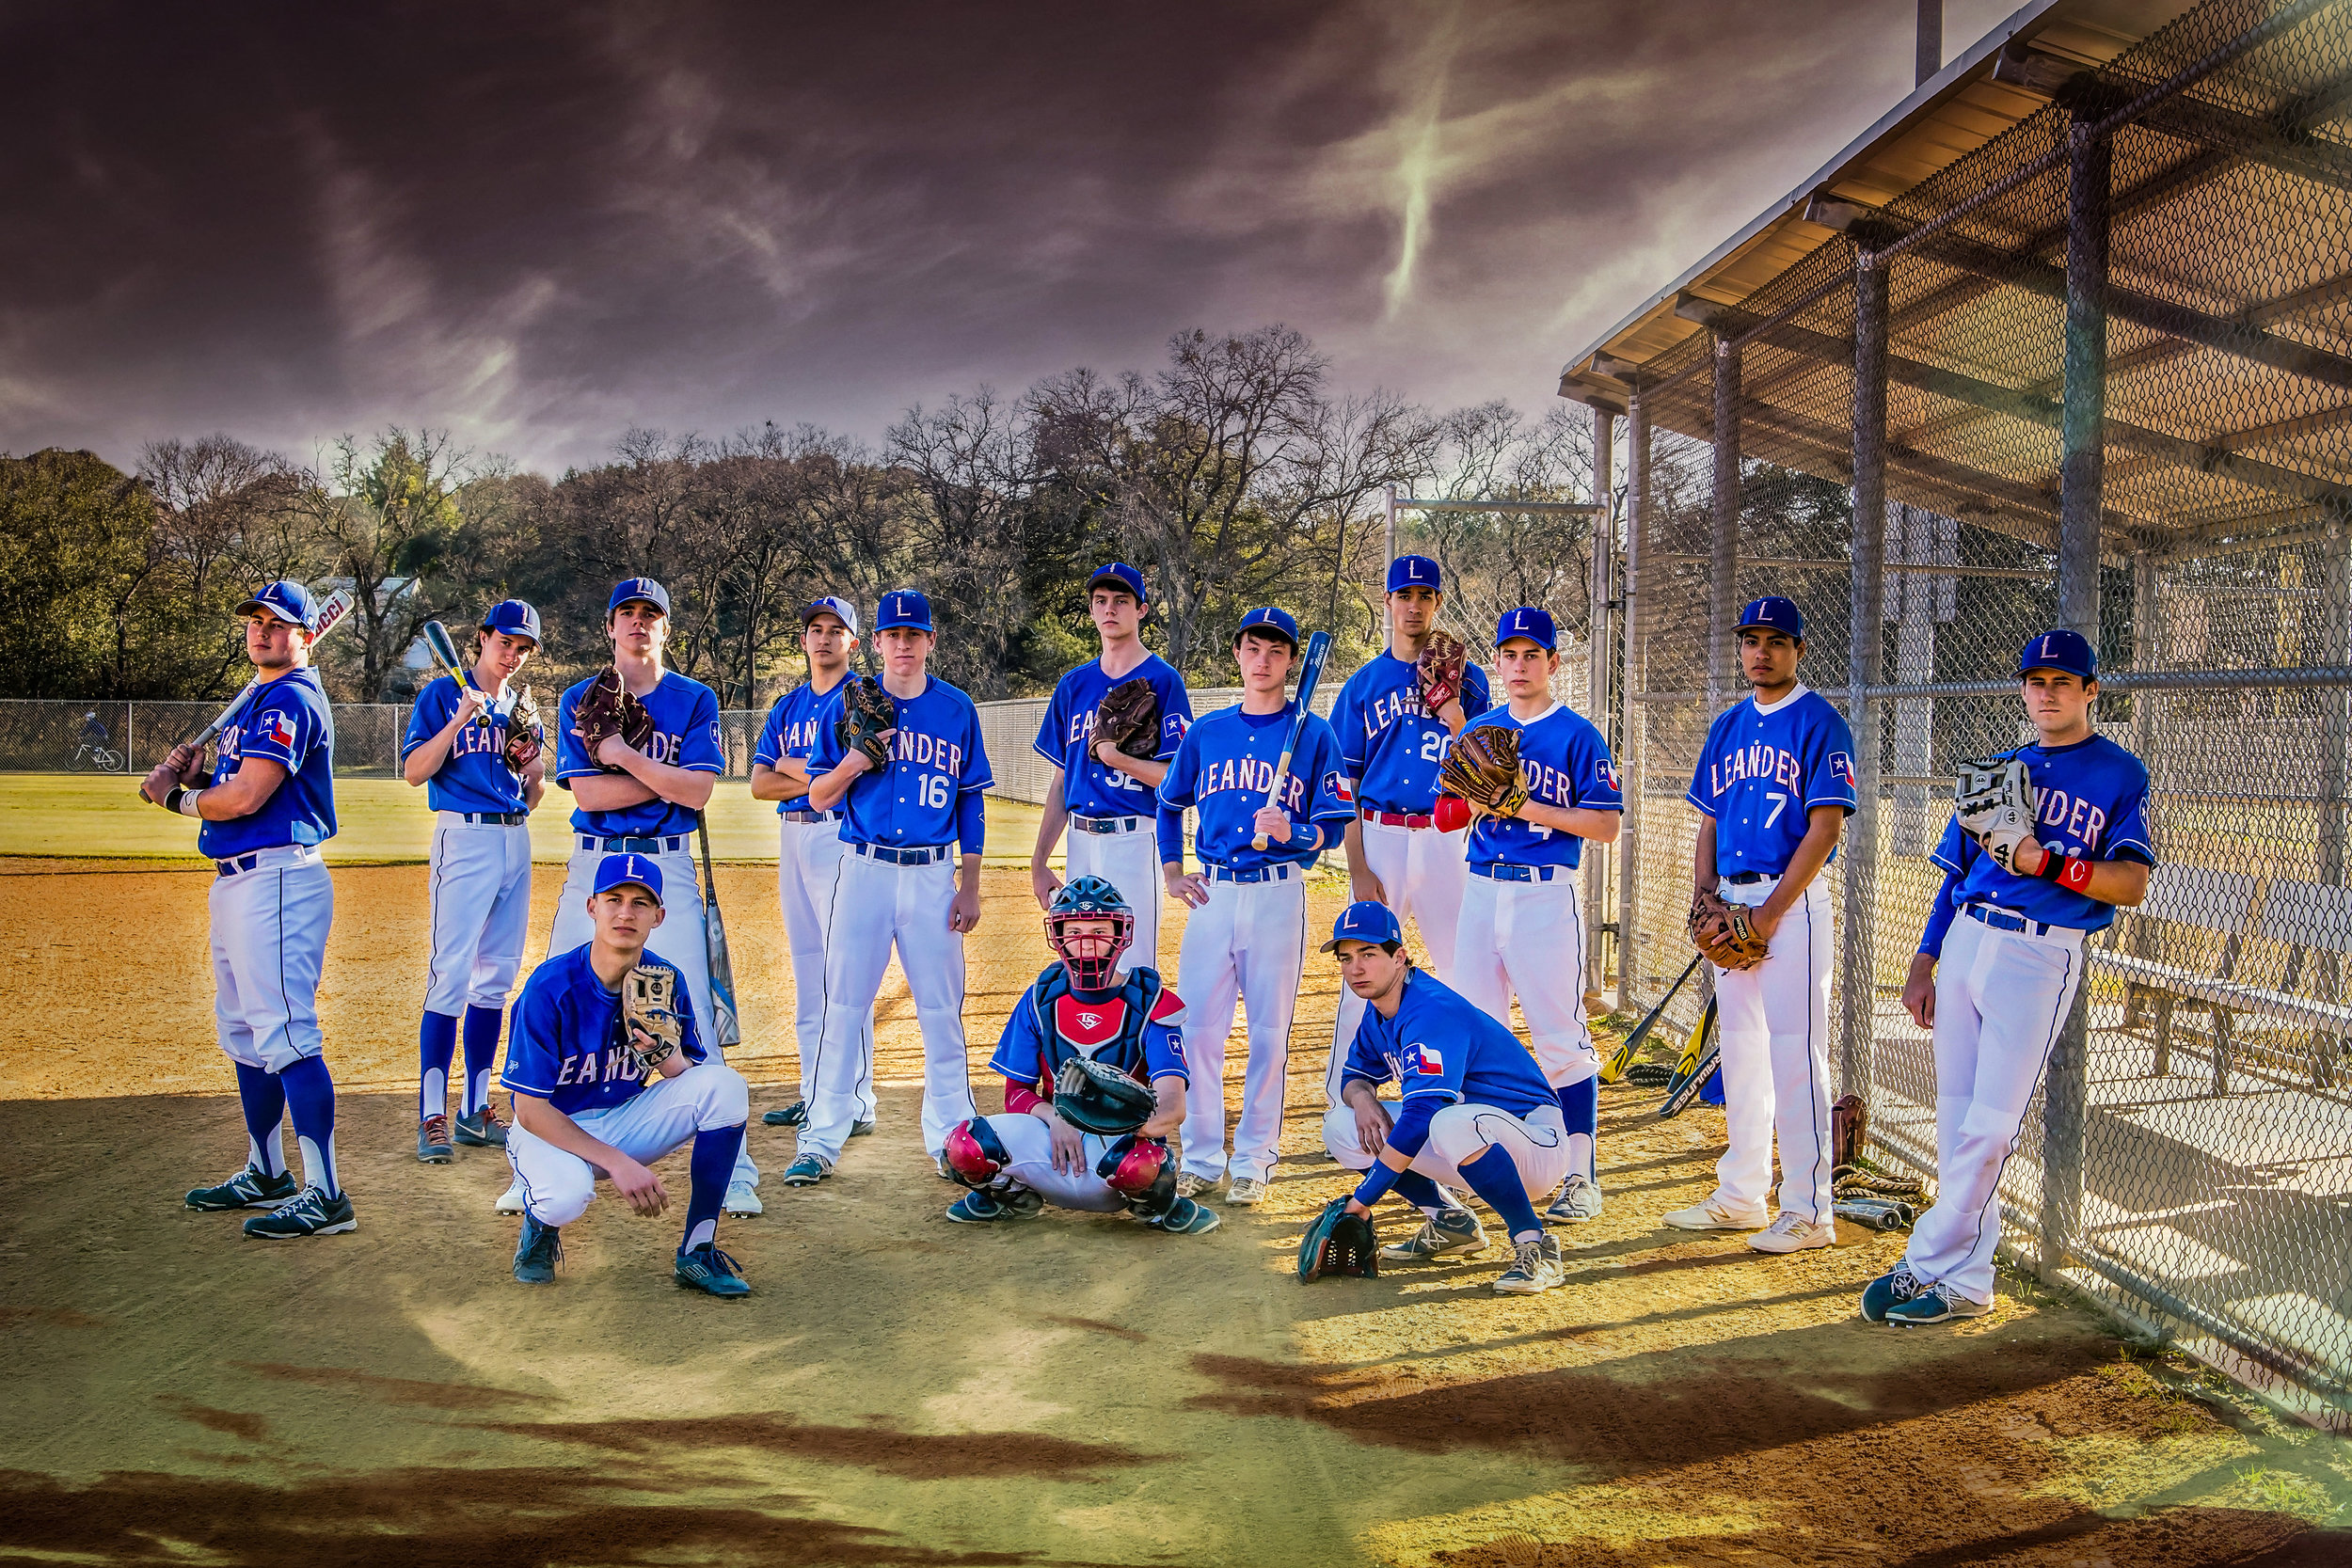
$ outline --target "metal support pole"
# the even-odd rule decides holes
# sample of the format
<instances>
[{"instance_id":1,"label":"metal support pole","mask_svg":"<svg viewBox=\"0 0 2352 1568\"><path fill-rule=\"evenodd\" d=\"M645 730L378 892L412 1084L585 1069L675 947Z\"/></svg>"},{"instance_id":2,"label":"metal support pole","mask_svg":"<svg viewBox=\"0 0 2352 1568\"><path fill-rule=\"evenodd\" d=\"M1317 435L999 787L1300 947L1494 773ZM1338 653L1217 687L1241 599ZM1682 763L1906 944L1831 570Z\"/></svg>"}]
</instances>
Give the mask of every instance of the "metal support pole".
<instances>
[{"instance_id":1,"label":"metal support pole","mask_svg":"<svg viewBox=\"0 0 2352 1568\"><path fill-rule=\"evenodd\" d=\"M1386 569L1397 557L1397 488L1392 483L1385 488L1385 522L1383 573L1382 581L1386 581ZM1392 633L1392 616L1383 594L1382 631L1384 646Z\"/></svg>"},{"instance_id":2,"label":"metal support pole","mask_svg":"<svg viewBox=\"0 0 2352 1568\"><path fill-rule=\"evenodd\" d=\"M1943 47L1942 37L1942 0L1917 0L1915 68L1915 86L1926 83L1941 70Z\"/></svg>"},{"instance_id":3,"label":"metal support pole","mask_svg":"<svg viewBox=\"0 0 2352 1568\"><path fill-rule=\"evenodd\" d=\"M1876 1030L1875 896L1881 817L1880 786L1882 739L1878 705L1868 689L1883 683L1886 524L1885 459L1888 262L1866 251L1858 254L1854 283L1855 357L1853 374L1851 585L1847 719L1855 737L1852 760L1857 809L1847 824L1843 856L1844 927L1840 938L1840 1092L1864 1093Z\"/></svg>"},{"instance_id":4,"label":"metal support pole","mask_svg":"<svg viewBox=\"0 0 2352 1568\"><path fill-rule=\"evenodd\" d=\"M1729 338L1719 334L1714 339L1712 515L1708 614L1707 689L1709 715L1724 707L1736 649L1731 624L1737 611L1738 528L1740 509L1740 351Z\"/></svg>"},{"instance_id":5,"label":"metal support pole","mask_svg":"<svg viewBox=\"0 0 2352 1568\"><path fill-rule=\"evenodd\" d=\"M1605 740L1611 739L1612 601L1613 595L1612 455L1613 416L1609 410L1596 406L1593 411L1593 483L1595 502L1604 509L1594 516L1589 586L1587 716L1601 730ZM1583 857L1582 905L1587 945L1587 990L1598 992L1607 976L1607 943L1603 928L1612 858L1610 847L1588 842Z\"/></svg>"},{"instance_id":6,"label":"metal support pole","mask_svg":"<svg viewBox=\"0 0 2352 1568\"><path fill-rule=\"evenodd\" d=\"M1644 735L1645 721L1634 695L1642 689L1641 560L1649 510L1650 429L1638 381L1628 403L1628 490L1621 601L1623 657L1620 693L1624 717L1615 750L1625 803L1617 849L1617 911L1619 968L1614 1007L1621 1012L1632 1006L1640 967L1639 878L1642 826Z\"/></svg>"}]
</instances>

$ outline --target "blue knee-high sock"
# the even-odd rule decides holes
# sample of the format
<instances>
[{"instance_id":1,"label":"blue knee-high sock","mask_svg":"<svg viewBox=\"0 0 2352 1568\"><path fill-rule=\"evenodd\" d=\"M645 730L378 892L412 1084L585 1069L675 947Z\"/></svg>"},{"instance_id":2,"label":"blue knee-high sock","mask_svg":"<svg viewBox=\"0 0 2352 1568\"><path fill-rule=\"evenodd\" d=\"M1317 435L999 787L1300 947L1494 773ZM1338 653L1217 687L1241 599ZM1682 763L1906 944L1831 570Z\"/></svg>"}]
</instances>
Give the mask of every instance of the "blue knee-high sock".
<instances>
[{"instance_id":1,"label":"blue knee-high sock","mask_svg":"<svg viewBox=\"0 0 2352 1568\"><path fill-rule=\"evenodd\" d=\"M306 1185L317 1187L330 1198L340 1192L334 1162L334 1093L331 1076L322 1056L300 1057L279 1072L303 1159Z\"/></svg>"},{"instance_id":2,"label":"blue knee-high sock","mask_svg":"<svg viewBox=\"0 0 2352 1568\"><path fill-rule=\"evenodd\" d=\"M1544 1228L1523 1186L1518 1169L1508 1155L1490 1146L1477 1157L1461 1163L1458 1168L1478 1196L1485 1200L1504 1222L1514 1242L1532 1234L1541 1234Z\"/></svg>"},{"instance_id":3,"label":"blue knee-high sock","mask_svg":"<svg viewBox=\"0 0 2352 1568\"><path fill-rule=\"evenodd\" d=\"M1598 1096L1598 1080L1597 1075L1556 1089L1555 1094L1569 1139L1570 1170L1581 1170L1589 1178L1597 1180L1597 1148ZM1583 1140L1581 1146L1575 1141L1580 1138Z\"/></svg>"},{"instance_id":4,"label":"blue knee-high sock","mask_svg":"<svg viewBox=\"0 0 2352 1568\"><path fill-rule=\"evenodd\" d=\"M447 1114L448 1075L458 1036L459 1021L456 1017L428 1009L422 1012L420 1029L420 1121Z\"/></svg>"},{"instance_id":5,"label":"blue knee-high sock","mask_svg":"<svg viewBox=\"0 0 2352 1568\"><path fill-rule=\"evenodd\" d=\"M690 1193L680 1253L714 1240L719 1214L744 1139L745 1124L697 1132L690 1157Z\"/></svg>"},{"instance_id":6,"label":"blue knee-high sock","mask_svg":"<svg viewBox=\"0 0 2352 1568\"><path fill-rule=\"evenodd\" d=\"M286 1108L286 1095L278 1077L262 1069L237 1062L235 1068L242 1109L248 1132L248 1164L274 1178L287 1171L280 1131Z\"/></svg>"},{"instance_id":7,"label":"blue knee-high sock","mask_svg":"<svg viewBox=\"0 0 2352 1568\"><path fill-rule=\"evenodd\" d=\"M487 1102L492 1070L498 1053L503 1015L501 1008L469 1006L463 1019L463 1037L466 1077L461 1099L461 1114L469 1117L477 1115Z\"/></svg>"},{"instance_id":8,"label":"blue knee-high sock","mask_svg":"<svg viewBox=\"0 0 2352 1568\"><path fill-rule=\"evenodd\" d=\"M1432 1179L1419 1172L1408 1170L1396 1177L1391 1189L1400 1196L1425 1213L1433 1214L1453 1208Z\"/></svg>"}]
</instances>

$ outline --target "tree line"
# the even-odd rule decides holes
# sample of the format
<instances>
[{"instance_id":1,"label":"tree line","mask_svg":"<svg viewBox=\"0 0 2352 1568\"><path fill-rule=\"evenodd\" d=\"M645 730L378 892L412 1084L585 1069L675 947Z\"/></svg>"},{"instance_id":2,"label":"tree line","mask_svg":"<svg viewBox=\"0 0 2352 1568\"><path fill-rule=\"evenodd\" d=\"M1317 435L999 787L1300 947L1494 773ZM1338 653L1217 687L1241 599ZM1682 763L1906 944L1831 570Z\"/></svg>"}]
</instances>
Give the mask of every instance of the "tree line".
<instances>
[{"instance_id":1,"label":"tree line","mask_svg":"<svg viewBox=\"0 0 2352 1568\"><path fill-rule=\"evenodd\" d=\"M9 680L9 696L158 699L220 696L243 679L235 606L255 584L284 576L354 591L351 625L321 646L320 669L341 701L405 701L422 677L408 659L425 621L441 618L461 634L492 600L516 595L539 607L547 628L540 684L574 678L604 661L603 603L613 579L640 574L662 579L674 599L671 665L715 687L726 707L759 707L800 676L798 608L818 594L841 594L868 612L882 589L910 584L930 594L942 634L933 668L980 699L1039 693L1094 647L1081 600L1088 573L1113 557L1140 566L1155 595L1146 638L1197 686L1231 683L1230 628L1248 605L1279 602L1335 636L1341 669L1378 647L1385 490L1512 501L1590 500L1590 416L1562 404L1532 420L1501 402L1439 413L1383 392L1342 393L1309 339L1279 325L1238 334L1179 333L1156 372L1065 372L1009 398L984 388L905 411L876 450L819 428L764 425L723 436L628 430L605 462L548 480L422 427L342 438L307 466L223 435L153 441L128 474L87 452L54 449L0 460L0 613L31 634ZM1482 644L1502 607L1544 604L1567 630L1584 625L1591 523L1583 516L1496 511L1408 518L1404 540L1446 566L1454 630Z\"/></svg>"}]
</instances>

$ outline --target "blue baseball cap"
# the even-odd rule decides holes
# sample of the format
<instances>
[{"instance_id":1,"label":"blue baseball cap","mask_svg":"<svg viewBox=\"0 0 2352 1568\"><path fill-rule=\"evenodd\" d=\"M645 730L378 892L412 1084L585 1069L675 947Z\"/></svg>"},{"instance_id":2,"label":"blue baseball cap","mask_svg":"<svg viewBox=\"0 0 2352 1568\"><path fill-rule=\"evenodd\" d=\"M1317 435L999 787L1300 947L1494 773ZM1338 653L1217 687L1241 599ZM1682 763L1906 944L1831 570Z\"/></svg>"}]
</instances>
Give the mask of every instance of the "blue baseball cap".
<instances>
[{"instance_id":1,"label":"blue baseball cap","mask_svg":"<svg viewBox=\"0 0 2352 1568\"><path fill-rule=\"evenodd\" d=\"M1553 617L1541 608L1522 607L1505 612L1499 618L1494 644L1499 648L1507 641L1517 638L1532 640L1547 651L1556 651L1556 628Z\"/></svg>"},{"instance_id":2,"label":"blue baseball cap","mask_svg":"<svg viewBox=\"0 0 2352 1568\"><path fill-rule=\"evenodd\" d=\"M858 622L855 610L847 601L837 596L825 595L809 602L801 612L801 619L804 627L819 614L831 613L840 620L850 637L858 636Z\"/></svg>"},{"instance_id":3,"label":"blue baseball cap","mask_svg":"<svg viewBox=\"0 0 2352 1568\"><path fill-rule=\"evenodd\" d=\"M318 611L318 601L304 585L291 579L282 579L264 586L238 607L237 614L249 615L258 610L264 610L282 622L300 626L308 632L315 629Z\"/></svg>"},{"instance_id":4,"label":"blue baseball cap","mask_svg":"<svg viewBox=\"0 0 2352 1568\"><path fill-rule=\"evenodd\" d=\"M2095 651L2085 638L2071 629L2055 628L2035 638L2021 650L2017 673L2022 677L2034 669L2051 669L2072 673L2086 681L2097 679L2097 663Z\"/></svg>"},{"instance_id":5,"label":"blue baseball cap","mask_svg":"<svg viewBox=\"0 0 2352 1568\"><path fill-rule=\"evenodd\" d=\"M642 601L653 604L665 617L671 614L671 603L665 589L654 578L639 577L621 580L613 589L608 602L608 615L630 601Z\"/></svg>"},{"instance_id":6,"label":"blue baseball cap","mask_svg":"<svg viewBox=\"0 0 2352 1568\"><path fill-rule=\"evenodd\" d=\"M1299 645L1298 626L1293 616L1279 608L1268 606L1251 610L1245 614L1237 628L1234 641L1237 645L1242 636L1253 630L1273 632L1286 640L1295 651Z\"/></svg>"},{"instance_id":7,"label":"blue baseball cap","mask_svg":"<svg viewBox=\"0 0 2352 1568\"><path fill-rule=\"evenodd\" d=\"M1099 567L1088 581L1087 591L1089 595L1097 588L1107 586L1122 589L1134 595L1139 607L1149 602L1143 577L1137 569L1124 562L1113 562Z\"/></svg>"},{"instance_id":8,"label":"blue baseball cap","mask_svg":"<svg viewBox=\"0 0 2352 1568\"><path fill-rule=\"evenodd\" d=\"M542 629L540 618L534 607L520 599L505 599L490 607L480 623L482 630L527 637L536 643L542 641Z\"/></svg>"},{"instance_id":9,"label":"blue baseball cap","mask_svg":"<svg viewBox=\"0 0 2352 1568\"><path fill-rule=\"evenodd\" d=\"M592 893L600 895L615 887L633 883L644 887L653 896L658 906L663 902L662 873L651 857L633 853L614 853L604 856L598 864Z\"/></svg>"},{"instance_id":10,"label":"blue baseball cap","mask_svg":"<svg viewBox=\"0 0 2352 1568\"><path fill-rule=\"evenodd\" d=\"M1395 913L1384 904L1370 899L1352 903L1343 910L1335 922L1330 941L1322 945L1320 951L1332 953L1341 941L1359 941L1376 944L1403 941L1402 927Z\"/></svg>"},{"instance_id":11,"label":"blue baseball cap","mask_svg":"<svg viewBox=\"0 0 2352 1568\"><path fill-rule=\"evenodd\" d=\"M1741 612L1734 629L1766 628L1782 631L1796 640L1803 641L1804 626L1804 616L1793 601L1782 596L1766 596L1751 602Z\"/></svg>"},{"instance_id":12,"label":"blue baseball cap","mask_svg":"<svg viewBox=\"0 0 2352 1568\"><path fill-rule=\"evenodd\" d=\"M902 627L911 627L927 631L934 630L930 601L926 595L913 588L886 591L881 597L875 626L877 632Z\"/></svg>"},{"instance_id":13,"label":"blue baseball cap","mask_svg":"<svg viewBox=\"0 0 2352 1568\"><path fill-rule=\"evenodd\" d=\"M1387 570L1386 587L1388 592L1392 593L1407 587L1423 587L1441 593L1441 573L1438 563L1429 558L1418 555L1404 555L1393 560Z\"/></svg>"}]
</instances>

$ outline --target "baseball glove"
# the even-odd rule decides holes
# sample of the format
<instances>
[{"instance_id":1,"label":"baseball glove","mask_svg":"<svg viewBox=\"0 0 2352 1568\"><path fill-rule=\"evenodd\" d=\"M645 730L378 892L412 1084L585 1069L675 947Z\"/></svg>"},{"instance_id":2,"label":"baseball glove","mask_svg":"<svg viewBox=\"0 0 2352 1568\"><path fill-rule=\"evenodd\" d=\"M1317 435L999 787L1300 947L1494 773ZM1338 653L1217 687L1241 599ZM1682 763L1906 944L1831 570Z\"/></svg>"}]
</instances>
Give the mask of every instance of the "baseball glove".
<instances>
[{"instance_id":1,"label":"baseball glove","mask_svg":"<svg viewBox=\"0 0 2352 1568\"><path fill-rule=\"evenodd\" d=\"M640 965L624 976L622 1006L632 1060L643 1081L651 1081L663 1062L682 1045L683 1028L675 1003L676 971L668 968Z\"/></svg>"},{"instance_id":2,"label":"baseball glove","mask_svg":"<svg viewBox=\"0 0 2352 1568\"><path fill-rule=\"evenodd\" d=\"M2017 846L2032 838L2038 816L2038 794L2031 784L2026 762L2014 754L1964 760L1956 768L1954 815L1963 832L1974 837L2005 871L2017 872L2013 858Z\"/></svg>"},{"instance_id":3,"label":"baseball glove","mask_svg":"<svg viewBox=\"0 0 2352 1568\"><path fill-rule=\"evenodd\" d=\"M1161 725L1161 714L1157 696L1148 680L1138 677L1116 686L1104 694L1096 709L1091 742L1111 741L1119 752L1128 756L1148 759L1155 756Z\"/></svg>"},{"instance_id":4,"label":"baseball glove","mask_svg":"<svg viewBox=\"0 0 2352 1568\"><path fill-rule=\"evenodd\" d=\"M1517 815L1529 799L1519 768L1518 730L1493 725L1469 728L1456 736L1439 766L1441 788L1468 802L1474 812L1509 817Z\"/></svg>"},{"instance_id":5,"label":"baseball glove","mask_svg":"<svg viewBox=\"0 0 2352 1568\"><path fill-rule=\"evenodd\" d=\"M1688 916L1688 933L1694 946L1722 971L1740 971L1756 966L1769 955L1769 941L1755 932L1747 908L1725 901L1712 892L1702 890L1694 895Z\"/></svg>"},{"instance_id":6,"label":"baseball glove","mask_svg":"<svg viewBox=\"0 0 2352 1568\"><path fill-rule=\"evenodd\" d=\"M1417 659L1416 670L1424 711L1433 716L1461 694L1469 649L1458 640L1439 631L1431 633Z\"/></svg>"},{"instance_id":7,"label":"baseball glove","mask_svg":"<svg viewBox=\"0 0 2352 1568\"><path fill-rule=\"evenodd\" d=\"M1346 1212L1347 1197L1332 1198L1302 1237L1297 1259L1297 1273L1302 1283L1310 1283L1327 1275L1345 1275L1362 1277L1376 1277L1378 1271L1376 1238L1369 1219Z\"/></svg>"},{"instance_id":8,"label":"baseball glove","mask_svg":"<svg viewBox=\"0 0 2352 1568\"><path fill-rule=\"evenodd\" d=\"M1053 1101L1057 1114L1080 1131L1114 1138L1133 1132L1143 1125L1156 1110L1157 1101L1152 1090L1118 1068L1078 1054L1066 1060L1057 1072Z\"/></svg>"},{"instance_id":9,"label":"baseball glove","mask_svg":"<svg viewBox=\"0 0 2352 1568\"><path fill-rule=\"evenodd\" d=\"M616 734L628 745L641 751L651 741L655 725L650 712L637 697L628 691L618 670L609 665L596 675L576 705L572 729L580 739L588 759L606 771L622 770L600 762L597 755L602 740Z\"/></svg>"},{"instance_id":10,"label":"baseball glove","mask_svg":"<svg viewBox=\"0 0 2352 1568\"><path fill-rule=\"evenodd\" d=\"M1834 1168L1852 1165L1865 1148L1867 1139L1868 1117L1867 1104L1859 1095L1850 1093L1839 1097L1833 1102L1830 1132L1831 1156Z\"/></svg>"},{"instance_id":11,"label":"baseball glove","mask_svg":"<svg viewBox=\"0 0 2352 1568\"><path fill-rule=\"evenodd\" d=\"M882 737L883 732L897 728L898 718L894 701L877 683L852 673L847 675L840 713L835 721L835 736L845 752L860 752L878 768L887 768L891 759L889 745Z\"/></svg>"},{"instance_id":12,"label":"baseball glove","mask_svg":"<svg viewBox=\"0 0 2352 1568\"><path fill-rule=\"evenodd\" d=\"M542 754L545 738L544 722L528 688L521 688L507 718L503 756L507 767L518 774Z\"/></svg>"}]
</instances>

